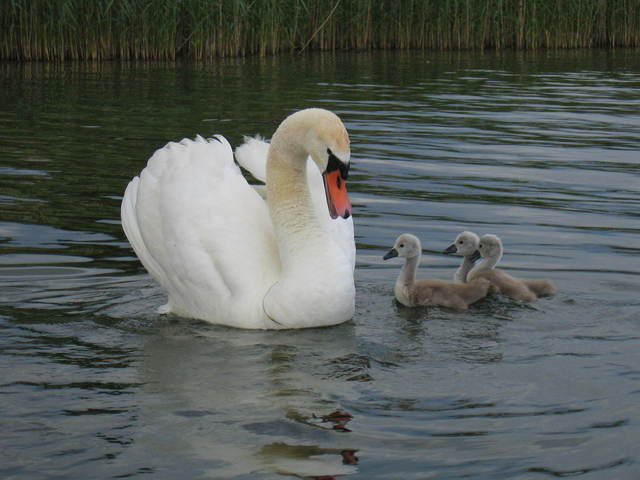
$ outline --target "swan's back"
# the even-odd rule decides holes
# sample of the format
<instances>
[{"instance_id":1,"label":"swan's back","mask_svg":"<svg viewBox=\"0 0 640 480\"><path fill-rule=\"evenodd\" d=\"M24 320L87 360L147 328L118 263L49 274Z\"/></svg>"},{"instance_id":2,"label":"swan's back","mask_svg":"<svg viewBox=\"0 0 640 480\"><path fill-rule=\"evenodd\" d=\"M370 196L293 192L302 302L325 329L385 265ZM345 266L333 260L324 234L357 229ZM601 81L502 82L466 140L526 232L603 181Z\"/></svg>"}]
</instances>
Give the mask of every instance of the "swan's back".
<instances>
[{"instance_id":1,"label":"swan's back","mask_svg":"<svg viewBox=\"0 0 640 480\"><path fill-rule=\"evenodd\" d=\"M250 187L234 162L231 147L223 136L218 136L206 140L201 137L170 144L156 151L141 174L129 182L121 207L123 228L136 253L147 270L168 292L169 300L165 311L247 328L264 328L261 305L254 297L262 297L279 273L279 258L268 209L263 199Z\"/></svg>"},{"instance_id":2,"label":"swan's back","mask_svg":"<svg viewBox=\"0 0 640 480\"><path fill-rule=\"evenodd\" d=\"M530 290L526 283L522 280L512 276L501 270L497 269L489 269L491 270L481 271L474 274L473 271L468 277L468 281L472 281L478 279L484 279L488 280L502 293L513 298L528 302L535 301L537 298L536 294Z\"/></svg>"},{"instance_id":3,"label":"swan's back","mask_svg":"<svg viewBox=\"0 0 640 480\"><path fill-rule=\"evenodd\" d=\"M539 297L544 296L550 296L555 295L556 291L556 287L552 282L548 280L528 279L523 279L523 281L532 292Z\"/></svg>"}]
</instances>

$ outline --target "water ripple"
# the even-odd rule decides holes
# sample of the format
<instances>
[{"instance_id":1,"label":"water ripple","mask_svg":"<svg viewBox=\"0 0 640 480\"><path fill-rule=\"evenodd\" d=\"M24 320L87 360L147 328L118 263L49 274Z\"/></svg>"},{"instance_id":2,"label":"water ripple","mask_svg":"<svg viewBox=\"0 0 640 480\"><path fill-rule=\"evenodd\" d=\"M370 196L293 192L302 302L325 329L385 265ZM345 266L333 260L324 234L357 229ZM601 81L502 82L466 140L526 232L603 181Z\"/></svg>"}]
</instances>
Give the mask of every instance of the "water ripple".
<instances>
[{"instance_id":1,"label":"water ripple","mask_svg":"<svg viewBox=\"0 0 640 480\"><path fill-rule=\"evenodd\" d=\"M640 170L640 77L637 51L588 51L503 53L371 52L219 60L210 64L5 64L0 69L5 82L0 93L0 387L4 455L0 476L11 478L240 478L251 480L337 476L372 479L569 477L577 476L633 478L638 465L638 353ZM124 186L144 165L149 154L169 140L222 132L236 145L244 135L271 135L280 117L311 104L339 112L350 132L353 164L350 180L358 249L356 318L340 327L304 331L246 332L155 313L166 297L135 258L120 228L119 211ZM462 230L499 234L506 248L501 267L515 275L554 280L560 293L531 305L495 295L460 313L439 309L407 309L393 301L393 286L401 265L381 260L398 233L409 231L421 237L424 250L420 275L450 280L461 259L440 254ZM332 421L331 412L343 412L340 421Z\"/></svg>"}]
</instances>

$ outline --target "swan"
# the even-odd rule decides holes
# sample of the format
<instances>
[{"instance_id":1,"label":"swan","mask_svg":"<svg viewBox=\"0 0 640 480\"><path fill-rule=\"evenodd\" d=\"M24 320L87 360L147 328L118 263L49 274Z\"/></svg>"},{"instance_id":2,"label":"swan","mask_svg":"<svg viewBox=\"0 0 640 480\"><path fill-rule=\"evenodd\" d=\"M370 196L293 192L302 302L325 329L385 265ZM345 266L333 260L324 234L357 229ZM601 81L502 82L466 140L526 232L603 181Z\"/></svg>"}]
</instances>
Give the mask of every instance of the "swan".
<instances>
[{"instance_id":1,"label":"swan","mask_svg":"<svg viewBox=\"0 0 640 480\"><path fill-rule=\"evenodd\" d=\"M454 274L454 281L458 283L465 283L467 279L467 275L474 266L475 264L474 259L479 246L480 240L477 234L469 231L462 231L456 238L453 244L452 244L443 251L444 254L459 254L463 256L463 260L460 266Z\"/></svg>"},{"instance_id":2,"label":"swan","mask_svg":"<svg viewBox=\"0 0 640 480\"><path fill-rule=\"evenodd\" d=\"M458 283L434 279L422 279L416 280L416 272L421 258L422 250L420 240L412 234L404 233L397 238L392 249L383 256L384 261L396 257L405 257L405 262L395 283L394 291L396 299L402 304L408 307L425 306L441 306L463 311L468 309L469 305L485 297L490 289L491 283L483 278L467 283Z\"/></svg>"},{"instance_id":3,"label":"swan","mask_svg":"<svg viewBox=\"0 0 640 480\"><path fill-rule=\"evenodd\" d=\"M247 182L234 158L230 143L220 134L208 139L200 137L170 143L156 151L140 174L129 182L122 201L121 212L123 230L144 267L166 290L169 301L159 311L244 329L275 329L317 327L339 324L352 318L355 308L354 266L355 262L352 209L346 188L350 159L350 144L347 130L337 115L324 109L313 108L298 111L285 118L274 133L270 145L258 139L241 154L248 170L257 178L266 182L266 199Z\"/></svg>"},{"instance_id":4,"label":"swan","mask_svg":"<svg viewBox=\"0 0 640 480\"><path fill-rule=\"evenodd\" d=\"M513 298L527 302L535 301L540 296L551 295L555 294L555 287L549 280L535 280L521 279L514 277L499 269L495 268L501 259L503 254L503 246L501 240L498 236L490 234L486 234L480 237L480 243L475 257L476 261L480 256L484 259L476 264L467 275L467 281L472 281L476 279L483 278L488 280L502 293Z\"/></svg>"}]
</instances>

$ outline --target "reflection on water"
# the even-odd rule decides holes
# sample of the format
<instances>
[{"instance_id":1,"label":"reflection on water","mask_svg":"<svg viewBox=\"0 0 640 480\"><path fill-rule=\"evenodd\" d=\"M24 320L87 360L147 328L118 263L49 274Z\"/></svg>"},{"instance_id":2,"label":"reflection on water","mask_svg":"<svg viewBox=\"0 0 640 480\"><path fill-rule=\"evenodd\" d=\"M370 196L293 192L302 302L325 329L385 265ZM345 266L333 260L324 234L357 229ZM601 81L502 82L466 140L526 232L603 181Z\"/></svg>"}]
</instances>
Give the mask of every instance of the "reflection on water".
<instances>
[{"instance_id":1,"label":"reflection on water","mask_svg":"<svg viewBox=\"0 0 640 480\"><path fill-rule=\"evenodd\" d=\"M509 478L571 476L633 478L637 465L639 359L637 321L640 268L638 256L640 113L640 64L634 51L484 53L374 53L226 60L210 64L0 64L0 345L2 478L244 478ZM243 332L155 313L165 296L136 260L119 227L119 205L124 186L155 148L186 135L223 133L236 145L247 133L269 135L288 112L314 104L339 112L350 131L354 158L350 180L357 235L357 313L353 321L338 327L296 332ZM420 236L424 247L421 274L450 279L460 259L439 254L463 230L498 234L506 245L502 268L530 278L550 278L558 287L558 296L527 305L501 297L486 298L463 314L439 309L406 309L393 300L392 286L400 266L381 261L392 240L404 230Z\"/></svg>"},{"instance_id":2,"label":"reflection on water","mask_svg":"<svg viewBox=\"0 0 640 480\"><path fill-rule=\"evenodd\" d=\"M273 443L262 448L260 454L264 459L265 463L276 473L283 475L300 478L330 480L357 472L357 468L352 467L358 463L358 458L355 450L330 448L321 448L317 446L293 446L282 443Z\"/></svg>"}]
</instances>

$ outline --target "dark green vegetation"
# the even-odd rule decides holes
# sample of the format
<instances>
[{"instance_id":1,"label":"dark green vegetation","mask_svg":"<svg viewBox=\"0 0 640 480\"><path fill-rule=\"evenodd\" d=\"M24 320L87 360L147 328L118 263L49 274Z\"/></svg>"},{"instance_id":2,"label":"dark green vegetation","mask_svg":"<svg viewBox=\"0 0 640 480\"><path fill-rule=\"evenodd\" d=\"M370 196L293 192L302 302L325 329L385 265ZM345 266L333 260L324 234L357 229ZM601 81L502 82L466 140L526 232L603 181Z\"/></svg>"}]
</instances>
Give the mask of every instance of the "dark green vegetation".
<instances>
[{"instance_id":1,"label":"dark green vegetation","mask_svg":"<svg viewBox=\"0 0 640 480\"><path fill-rule=\"evenodd\" d=\"M0 5L0 58L24 60L101 59L205 59L215 57L313 50L362 49L462 49L632 47L640 47L640 0L335 0L4 0Z\"/></svg>"}]
</instances>

